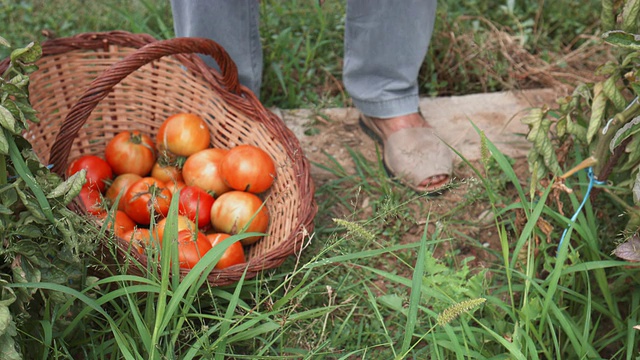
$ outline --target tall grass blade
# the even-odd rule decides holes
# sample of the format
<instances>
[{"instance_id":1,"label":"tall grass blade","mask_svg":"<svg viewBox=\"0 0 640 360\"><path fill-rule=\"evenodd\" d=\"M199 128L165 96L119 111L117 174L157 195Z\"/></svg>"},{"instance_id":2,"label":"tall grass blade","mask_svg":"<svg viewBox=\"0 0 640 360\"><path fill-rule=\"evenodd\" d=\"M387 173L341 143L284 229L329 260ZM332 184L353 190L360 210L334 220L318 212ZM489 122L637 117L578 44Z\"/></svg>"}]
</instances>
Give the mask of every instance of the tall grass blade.
<instances>
[{"instance_id":1,"label":"tall grass blade","mask_svg":"<svg viewBox=\"0 0 640 360\"><path fill-rule=\"evenodd\" d=\"M404 335L402 345L400 352L403 356L408 353L411 345L411 341L414 333L418 316L418 309L422 294L421 292L423 279L426 254L426 248L428 224L428 218L420 240L420 246L418 251L416 263L412 277L412 282L407 319L404 330Z\"/></svg>"},{"instance_id":2,"label":"tall grass blade","mask_svg":"<svg viewBox=\"0 0 640 360\"><path fill-rule=\"evenodd\" d=\"M231 299L227 307L220 331L220 335L218 343L218 350L215 355L216 360L224 360L225 353L227 340L225 335L228 333L230 325L233 321L234 313L238 305L240 294L246 273L246 268L240 280L236 286Z\"/></svg>"}]
</instances>

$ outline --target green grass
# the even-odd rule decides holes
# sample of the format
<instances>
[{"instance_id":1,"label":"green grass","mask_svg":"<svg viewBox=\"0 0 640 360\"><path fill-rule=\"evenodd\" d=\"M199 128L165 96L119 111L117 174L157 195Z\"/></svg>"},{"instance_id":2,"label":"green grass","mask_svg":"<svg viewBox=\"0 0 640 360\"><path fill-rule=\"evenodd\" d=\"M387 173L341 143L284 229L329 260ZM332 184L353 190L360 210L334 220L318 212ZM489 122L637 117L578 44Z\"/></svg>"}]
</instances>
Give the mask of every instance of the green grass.
<instances>
[{"instance_id":1,"label":"green grass","mask_svg":"<svg viewBox=\"0 0 640 360\"><path fill-rule=\"evenodd\" d=\"M484 186L487 195L476 200L494 204L495 224L492 230L499 234L500 248L493 252L496 260L484 268L471 267L472 257L459 262L448 256L435 256L443 245L463 241L447 235L447 224L461 213L439 218L437 227L420 225L416 219L425 218L432 225L436 216L428 207L439 198L420 197L387 180L379 163L366 161L352 152L358 171L351 176L329 159L325 168L337 176L317 189L321 212L317 220L318 229L300 258L292 257L276 271L270 271L230 286L215 288L204 286L200 270L206 272L215 264L218 253L210 252L182 282L177 282L168 263L175 251L169 245L160 250L163 273L140 276L118 275L96 281L81 293L58 285L38 284L41 288L59 291L70 296L68 302L48 310L38 329L21 333L23 351L35 358L62 359L80 356L89 359L114 358L257 358L270 359L293 358L355 358L380 359L406 358L455 359L472 358L559 359L598 358L635 359L640 341L633 326L639 324L640 272L600 250L607 242L598 238L598 224L592 204L586 207L573 228L571 239L556 253L557 240L568 220L547 204L552 188L548 187L532 201L519 183L510 161L486 139L487 156L481 164L467 164ZM509 202L496 182L483 181L499 171L510 181L520 202ZM536 225L541 218L554 225L551 244L544 241L545 235ZM408 226L419 230L416 242L402 242ZM579 193L584 190L584 173L569 184ZM373 216L361 210L360 205L364 196L370 197ZM516 212L522 212L527 222L516 225ZM580 198L573 193L568 200L575 207ZM331 194L340 191L344 195L341 203Z\"/></svg>"},{"instance_id":2,"label":"green grass","mask_svg":"<svg viewBox=\"0 0 640 360\"><path fill-rule=\"evenodd\" d=\"M453 95L550 85L527 71L533 72L539 64L528 64L529 59L514 58L512 54L524 50L562 70L592 59L577 59L575 64L565 63L562 57L586 42L597 32L600 4L599 0L581 1L576 0L548 1L539 0L507 1L499 5L487 0L465 2L440 2L435 30L428 56L419 77L420 92L426 95ZM350 105L350 101L341 84L345 0L327 1L320 7L317 0L263 0L261 4L261 34L264 51L264 68L262 100L266 105L287 108L329 107ZM1 35L17 46L23 46L32 41L45 39L41 32L45 29L60 38L84 32L118 30L149 33L157 38L173 37L173 29L169 1L149 0L124 1L44 0L0 0L0 22L3 26ZM0 57L8 54L3 48Z\"/></svg>"},{"instance_id":3,"label":"green grass","mask_svg":"<svg viewBox=\"0 0 640 360\"><path fill-rule=\"evenodd\" d=\"M78 291L61 285L37 284L62 297L63 301L41 303L41 319L19 319L17 341L26 358L59 359L79 358L96 359L232 358L237 359L397 359L588 359L592 358L637 359L640 340L634 326L640 324L640 272L610 255L615 233L616 208L601 201L587 204L558 253L556 247L564 228L587 188L584 172L566 181L575 193L560 195L549 185L530 198L528 189L521 186L511 160L498 151L488 139L483 138L483 161L464 164L471 176L452 185L452 191L468 191L461 204L441 204L438 197L419 196L387 178L380 159L371 163L354 149L347 149L356 168L351 173L328 153L326 161L314 165L330 173L332 178L319 185L316 195L319 207L315 231L302 255L288 259L280 268L226 287L209 288L200 273L213 267L220 252L211 252L185 280L178 282L169 263L175 249L168 245L161 250L162 274L150 272L142 276L118 275L93 280L92 286ZM553 58L588 41L577 35L595 33L600 2L557 1L506 1L499 6L489 0L440 4L436 34L419 81L424 94L460 94L524 86L510 73L514 64L495 48L497 29L518 40L520 47L538 56ZM344 1L327 1L321 9L314 1L268 1L262 1L262 28L265 50L264 103L285 108L337 106L350 103L340 87ZM79 32L123 29L150 33L159 38L172 36L169 3L151 0L96 2L65 0L22 2L0 0L4 37L17 44L40 38L42 27L65 37ZM456 230L471 225L464 212L478 203L488 204L495 222L479 230L498 233L499 247L487 250L473 235ZM463 245L492 260L480 268L474 258L459 250ZM562 214L552 201L557 194L566 206ZM450 211L433 211L445 205ZM34 284L18 284L13 287L30 287Z\"/></svg>"}]
</instances>

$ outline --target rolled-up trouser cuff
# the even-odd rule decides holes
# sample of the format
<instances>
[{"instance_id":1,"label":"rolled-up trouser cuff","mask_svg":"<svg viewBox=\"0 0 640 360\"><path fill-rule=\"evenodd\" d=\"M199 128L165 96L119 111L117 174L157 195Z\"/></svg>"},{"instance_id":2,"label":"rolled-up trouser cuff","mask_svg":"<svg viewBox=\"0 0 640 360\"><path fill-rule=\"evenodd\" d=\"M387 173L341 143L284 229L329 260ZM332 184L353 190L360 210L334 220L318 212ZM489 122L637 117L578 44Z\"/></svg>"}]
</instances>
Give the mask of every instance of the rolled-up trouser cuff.
<instances>
[{"instance_id":1,"label":"rolled-up trouser cuff","mask_svg":"<svg viewBox=\"0 0 640 360\"><path fill-rule=\"evenodd\" d=\"M414 113L418 111L419 105L419 99L418 95L410 95L397 98L380 101L365 101L354 98L352 99L355 106L364 114L368 116L380 118L389 118Z\"/></svg>"}]
</instances>

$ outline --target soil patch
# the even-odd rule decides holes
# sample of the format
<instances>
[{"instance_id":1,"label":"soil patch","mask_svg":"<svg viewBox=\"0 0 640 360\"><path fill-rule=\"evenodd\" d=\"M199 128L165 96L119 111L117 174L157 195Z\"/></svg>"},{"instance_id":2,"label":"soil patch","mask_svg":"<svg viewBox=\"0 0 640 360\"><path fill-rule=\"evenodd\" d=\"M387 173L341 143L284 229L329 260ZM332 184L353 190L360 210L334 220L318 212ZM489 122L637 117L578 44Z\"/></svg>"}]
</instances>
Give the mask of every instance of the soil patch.
<instances>
[{"instance_id":1,"label":"soil patch","mask_svg":"<svg viewBox=\"0 0 640 360\"><path fill-rule=\"evenodd\" d=\"M524 136L529 129L519 121L533 107L552 106L560 94L551 88L525 91L470 95L442 98L426 98L421 100L420 107L427 120L437 129L445 141L462 155L455 160L453 187L439 196L424 199L423 209L427 209L429 232L435 231L438 221L446 221L444 236L448 238L438 249L438 257L450 257L451 261L460 262L469 257L475 258L469 266L484 267L491 261L491 250L500 251L500 240L496 232L492 209L487 201L473 201L473 194L480 196L484 188L478 176L464 160L480 170L480 136L476 127L503 153L513 159L513 167L522 186L526 186L529 176L526 158L530 145ZM341 109L275 111L296 134L306 155L312 163L312 176L318 187L336 176L319 166L335 160L348 172L353 173L355 168L349 148L358 152L366 159L375 163L378 158L379 145L362 130L358 123L358 110L351 108ZM422 235L427 218L417 219L401 236L401 243L410 243L418 241ZM517 196L512 184L505 182L503 198L516 200ZM367 216L366 199L360 199L362 211L361 216Z\"/></svg>"}]
</instances>

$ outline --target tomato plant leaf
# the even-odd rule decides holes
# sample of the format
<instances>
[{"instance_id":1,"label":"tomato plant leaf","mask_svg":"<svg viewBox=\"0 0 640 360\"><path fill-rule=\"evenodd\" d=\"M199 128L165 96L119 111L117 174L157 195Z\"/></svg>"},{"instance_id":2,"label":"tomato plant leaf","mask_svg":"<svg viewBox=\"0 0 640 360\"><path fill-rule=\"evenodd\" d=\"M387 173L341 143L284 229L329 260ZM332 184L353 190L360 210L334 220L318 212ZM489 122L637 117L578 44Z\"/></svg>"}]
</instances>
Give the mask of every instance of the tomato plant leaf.
<instances>
[{"instance_id":1,"label":"tomato plant leaf","mask_svg":"<svg viewBox=\"0 0 640 360\"><path fill-rule=\"evenodd\" d=\"M61 198L62 203L66 205L71 202L74 198L78 196L82 187L86 182L86 169L82 169L71 176L65 181L61 183L47 194L46 197L50 199Z\"/></svg>"},{"instance_id":2,"label":"tomato plant leaf","mask_svg":"<svg viewBox=\"0 0 640 360\"><path fill-rule=\"evenodd\" d=\"M12 321L11 316L11 315L7 306L5 305L0 305L0 334L2 334L6 333Z\"/></svg>"},{"instance_id":3,"label":"tomato plant leaf","mask_svg":"<svg viewBox=\"0 0 640 360\"><path fill-rule=\"evenodd\" d=\"M613 154L614 149L622 143L626 139L632 136L640 131L640 116L637 116L620 128L615 134L609 145L609 149Z\"/></svg>"},{"instance_id":4,"label":"tomato plant leaf","mask_svg":"<svg viewBox=\"0 0 640 360\"><path fill-rule=\"evenodd\" d=\"M567 132L570 134L575 135L576 138L586 141L586 135L587 129L576 122L572 120L572 118L571 114L567 114L566 119L567 117L567 122L566 124L567 128Z\"/></svg>"},{"instance_id":5,"label":"tomato plant leaf","mask_svg":"<svg viewBox=\"0 0 640 360\"><path fill-rule=\"evenodd\" d=\"M9 215L13 214L13 211L9 208L5 206L2 204L0 204L0 215Z\"/></svg>"},{"instance_id":6,"label":"tomato plant leaf","mask_svg":"<svg viewBox=\"0 0 640 360\"><path fill-rule=\"evenodd\" d=\"M602 125L604 120L606 107L607 103L607 98L603 91L603 84L600 82L594 86L594 97L591 109L592 109L591 115L588 126L586 135L587 139L587 143L591 143L595 135Z\"/></svg>"},{"instance_id":7,"label":"tomato plant leaf","mask_svg":"<svg viewBox=\"0 0 640 360\"><path fill-rule=\"evenodd\" d=\"M18 134L19 133L16 128L16 121L14 115L5 107L1 105L0 106L0 125L14 134Z\"/></svg>"},{"instance_id":8,"label":"tomato plant leaf","mask_svg":"<svg viewBox=\"0 0 640 360\"><path fill-rule=\"evenodd\" d=\"M622 17L623 21L622 26L623 30L632 33L636 33L637 29L637 21L638 15L640 11L640 1L636 0L626 0L623 8Z\"/></svg>"},{"instance_id":9,"label":"tomato plant leaf","mask_svg":"<svg viewBox=\"0 0 640 360\"><path fill-rule=\"evenodd\" d=\"M625 172L634 169L640 162L640 137L635 136L637 137L633 137L626 147L626 151L628 154L628 158L626 162L621 166L620 171Z\"/></svg>"},{"instance_id":10,"label":"tomato plant leaf","mask_svg":"<svg viewBox=\"0 0 640 360\"><path fill-rule=\"evenodd\" d=\"M632 89L635 95L640 95L640 84L636 82L634 82L630 84L630 86Z\"/></svg>"},{"instance_id":11,"label":"tomato plant leaf","mask_svg":"<svg viewBox=\"0 0 640 360\"><path fill-rule=\"evenodd\" d=\"M24 206L29 212L38 222L42 222L48 220L44 214L41 209L36 202L30 199L30 195L23 191L18 191L18 196Z\"/></svg>"},{"instance_id":12,"label":"tomato plant leaf","mask_svg":"<svg viewBox=\"0 0 640 360\"><path fill-rule=\"evenodd\" d=\"M28 98L24 92L21 90L24 88L29 84L29 78L27 75L23 74L19 74L15 76L7 83L5 84L13 86L19 91L13 91L12 93L17 97L24 98Z\"/></svg>"},{"instance_id":13,"label":"tomato plant leaf","mask_svg":"<svg viewBox=\"0 0 640 360\"><path fill-rule=\"evenodd\" d=\"M612 75L604 81L603 91L606 95L613 103L616 108L621 112L627 105L627 101L616 84L617 80L619 80L619 75Z\"/></svg>"},{"instance_id":14,"label":"tomato plant leaf","mask_svg":"<svg viewBox=\"0 0 640 360\"><path fill-rule=\"evenodd\" d=\"M561 119L556 123L556 132L558 137L564 137L567 131L567 121L566 117Z\"/></svg>"},{"instance_id":15,"label":"tomato plant leaf","mask_svg":"<svg viewBox=\"0 0 640 360\"><path fill-rule=\"evenodd\" d=\"M21 360L22 356L16 350L14 338L17 334L17 330L16 325L12 318L11 313L7 305L0 305L0 358L10 360Z\"/></svg>"},{"instance_id":16,"label":"tomato plant leaf","mask_svg":"<svg viewBox=\"0 0 640 360\"><path fill-rule=\"evenodd\" d=\"M616 46L633 50L640 50L640 35L636 35L631 33L620 30L611 30L613 31L608 31L603 34L602 37L606 42Z\"/></svg>"},{"instance_id":17,"label":"tomato plant leaf","mask_svg":"<svg viewBox=\"0 0 640 360\"><path fill-rule=\"evenodd\" d=\"M40 270L32 265L30 261L24 261L24 256L18 256L12 264L13 276L13 280L16 282L21 282L25 283L30 282L40 282L41 278L41 274ZM36 289L33 289L35 293Z\"/></svg>"},{"instance_id":18,"label":"tomato plant leaf","mask_svg":"<svg viewBox=\"0 0 640 360\"><path fill-rule=\"evenodd\" d=\"M12 52L10 56L11 62L20 62L22 66L22 64L29 64L33 63L37 60L42 56L42 49L40 45L36 42L32 42L23 48L17 49Z\"/></svg>"},{"instance_id":19,"label":"tomato plant leaf","mask_svg":"<svg viewBox=\"0 0 640 360\"><path fill-rule=\"evenodd\" d=\"M38 119L36 117L36 112L27 101L17 101L15 103L19 110L20 119L22 123L23 128L26 129L28 128L27 119L34 122L38 122Z\"/></svg>"},{"instance_id":20,"label":"tomato plant leaf","mask_svg":"<svg viewBox=\"0 0 640 360\"><path fill-rule=\"evenodd\" d=\"M536 108L531 110L528 114L521 119L521 123L528 125L530 129L526 139L533 144L533 151L536 153L529 157L530 163L530 168L533 168L535 162L542 160L542 164L546 170L555 174L559 174L562 172L555 153L554 147L549 138L548 135L551 125L551 121L545 118L545 111L539 108Z\"/></svg>"},{"instance_id":21,"label":"tomato plant leaf","mask_svg":"<svg viewBox=\"0 0 640 360\"><path fill-rule=\"evenodd\" d=\"M6 137L5 136L4 132L0 132L0 156L8 155L9 153L9 145Z\"/></svg>"}]
</instances>

